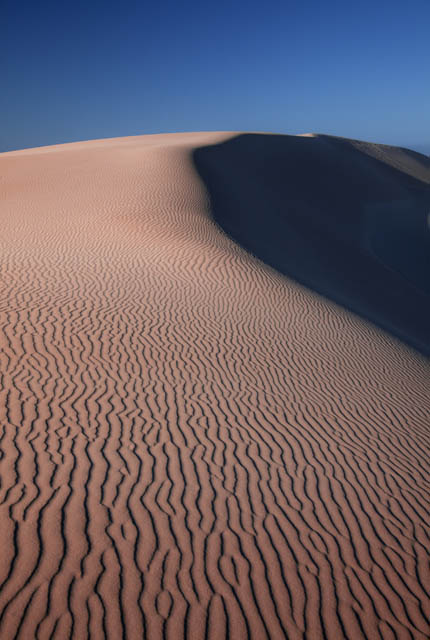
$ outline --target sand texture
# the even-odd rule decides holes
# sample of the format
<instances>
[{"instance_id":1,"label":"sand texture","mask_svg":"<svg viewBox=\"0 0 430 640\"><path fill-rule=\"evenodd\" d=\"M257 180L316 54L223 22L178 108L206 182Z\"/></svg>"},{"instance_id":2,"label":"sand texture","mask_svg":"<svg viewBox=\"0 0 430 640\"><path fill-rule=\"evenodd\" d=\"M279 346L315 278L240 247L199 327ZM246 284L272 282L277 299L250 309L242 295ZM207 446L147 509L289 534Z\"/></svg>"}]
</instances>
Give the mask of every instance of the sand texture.
<instances>
[{"instance_id":1,"label":"sand texture","mask_svg":"<svg viewBox=\"0 0 430 640\"><path fill-rule=\"evenodd\" d=\"M428 278L424 278L429 167L422 156L397 149L331 138L200 133L146 136L57 146L0 154L0 372L0 639L180 639L424 639L430 636L430 373L427 338L430 324ZM411 239L405 254L400 238Z\"/></svg>"}]
</instances>

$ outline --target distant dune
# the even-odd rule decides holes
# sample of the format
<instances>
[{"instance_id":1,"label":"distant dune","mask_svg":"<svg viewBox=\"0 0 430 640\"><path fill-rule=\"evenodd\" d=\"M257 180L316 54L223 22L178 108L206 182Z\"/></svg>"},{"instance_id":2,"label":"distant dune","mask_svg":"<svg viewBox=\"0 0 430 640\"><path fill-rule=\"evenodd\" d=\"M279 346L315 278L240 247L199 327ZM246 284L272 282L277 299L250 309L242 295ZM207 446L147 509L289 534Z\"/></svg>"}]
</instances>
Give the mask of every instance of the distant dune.
<instances>
[{"instance_id":1,"label":"distant dune","mask_svg":"<svg viewBox=\"0 0 430 640\"><path fill-rule=\"evenodd\" d=\"M7 639L255 639L428 638L430 634L430 472L429 261L430 160L413 151L330 137L223 133L194 133L102 140L0 154L1 285L0 312L0 639Z\"/></svg>"},{"instance_id":2,"label":"distant dune","mask_svg":"<svg viewBox=\"0 0 430 640\"><path fill-rule=\"evenodd\" d=\"M430 156L430 142L426 144L416 145L412 146L411 149L413 149L418 152L427 156Z\"/></svg>"}]
</instances>

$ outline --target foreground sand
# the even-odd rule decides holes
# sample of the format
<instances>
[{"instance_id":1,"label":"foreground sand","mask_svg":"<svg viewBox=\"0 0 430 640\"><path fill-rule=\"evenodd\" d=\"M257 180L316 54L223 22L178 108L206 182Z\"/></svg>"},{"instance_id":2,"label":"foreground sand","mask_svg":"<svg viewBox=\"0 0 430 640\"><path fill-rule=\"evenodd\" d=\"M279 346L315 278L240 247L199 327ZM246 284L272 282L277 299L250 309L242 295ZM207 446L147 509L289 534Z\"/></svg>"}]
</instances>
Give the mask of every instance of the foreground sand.
<instances>
[{"instance_id":1,"label":"foreground sand","mask_svg":"<svg viewBox=\"0 0 430 640\"><path fill-rule=\"evenodd\" d=\"M194 148L230 140L234 134L180 134L88 142L0 155L1 270L0 517L0 635L1 639L126 638L260 639L429 638L430 607L430 426L429 359L375 326L271 269L230 240L212 220L208 194L193 165Z\"/></svg>"}]
</instances>

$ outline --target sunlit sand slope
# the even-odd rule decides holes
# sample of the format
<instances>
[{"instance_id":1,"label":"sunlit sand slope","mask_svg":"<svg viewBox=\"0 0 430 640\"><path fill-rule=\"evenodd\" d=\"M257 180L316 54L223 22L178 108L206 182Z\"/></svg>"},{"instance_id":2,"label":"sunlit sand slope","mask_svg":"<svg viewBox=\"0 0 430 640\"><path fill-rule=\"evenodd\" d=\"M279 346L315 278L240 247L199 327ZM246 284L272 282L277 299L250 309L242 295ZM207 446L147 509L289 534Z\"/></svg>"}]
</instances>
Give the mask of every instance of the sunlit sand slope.
<instances>
[{"instance_id":1,"label":"sunlit sand slope","mask_svg":"<svg viewBox=\"0 0 430 640\"><path fill-rule=\"evenodd\" d=\"M180 134L89 142L0 155L1 224L0 391L0 639L211 639L428 638L430 609L430 493L429 360L384 331L273 270L234 243L213 221L209 195L193 164L193 149L229 140L234 134Z\"/></svg>"}]
</instances>

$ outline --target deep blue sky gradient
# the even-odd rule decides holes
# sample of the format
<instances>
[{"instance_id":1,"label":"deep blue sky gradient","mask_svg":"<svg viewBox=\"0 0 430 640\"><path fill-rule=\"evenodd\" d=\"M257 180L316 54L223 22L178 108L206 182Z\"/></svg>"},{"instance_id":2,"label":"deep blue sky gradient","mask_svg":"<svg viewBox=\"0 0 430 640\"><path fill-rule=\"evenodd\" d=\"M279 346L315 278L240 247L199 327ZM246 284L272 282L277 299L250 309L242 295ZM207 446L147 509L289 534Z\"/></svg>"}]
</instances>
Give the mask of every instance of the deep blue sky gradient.
<instances>
[{"instance_id":1,"label":"deep blue sky gradient","mask_svg":"<svg viewBox=\"0 0 430 640\"><path fill-rule=\"evenodd\" d=\"M242 1L197 2L193 0L156 2L70 1L3 0L0 16L0 65L2 81L0 103L0 151L86 139L163 132L209 130L244 130L292 133L318 132L409 146L430 144L430 0L362 0L361 4L343 0L282 2Z\"/></svg>"}]
</instances>

